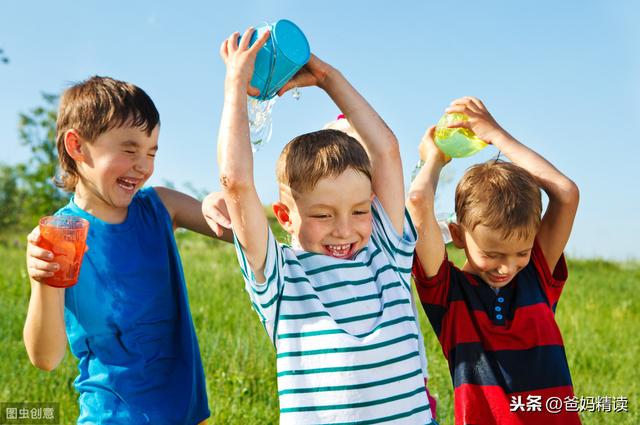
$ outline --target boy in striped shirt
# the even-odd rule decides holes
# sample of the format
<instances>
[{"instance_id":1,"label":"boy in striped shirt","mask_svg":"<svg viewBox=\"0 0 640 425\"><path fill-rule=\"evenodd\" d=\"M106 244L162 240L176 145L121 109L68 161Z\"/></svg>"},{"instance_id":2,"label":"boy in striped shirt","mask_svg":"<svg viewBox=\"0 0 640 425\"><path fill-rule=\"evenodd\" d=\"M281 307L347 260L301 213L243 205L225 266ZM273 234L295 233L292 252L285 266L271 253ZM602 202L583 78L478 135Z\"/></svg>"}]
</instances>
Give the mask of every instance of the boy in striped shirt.
<instances>
[{"instance_id":1,"label":"boy in striped shirt","mask_svg":"<svg viewBox=\"0 0 640 425\"><path fill-rule=\"evenodd\" d=\"M276 349L281 424L375 424L380 423L433 424L425 386L426 362L420 331L411 297L410 274L416 235L404 207L403 177L397 140L379 116L337 70L312 55L308 63L278 94L291 88L314 85L326 91L362 137L363 145L339 130L324 130L296 137L284 149L276 166L281 198L273 207L278 221L291 236L292 246L278 244L269 228L262 204L255 190L246 103L246 93L256 94L255 89L249 86L256 54L265 41L264 36L250 47L251 29L243 35L239 44L237 32L221 45L221 55L226 63L225 96L218 143L218 153L223 193L233 228L240 265L252 303Z\"/></svg>"},{"instance_id":2,"label":"boy in striped shirt","mask_svg":"<svg viewBox=\"0 0 640 425\"><path fill-rule=\"evenodd\" d=\"M561 335L553 313L568 275L563 252L570 234L579 199L577 186L542 157L516 140L501 128L478 99L469 97L455 100L446 112L467 114L470 120L451 126L469 128L479 137L497 147L512 163L494 161L470 167L457 186L455 203L457 223L449 225L454 245L465 250L467 261L460 270L447 260L445 246L434 215L434 196L440 170L448 160L433 142L433 127L428 130L420 146L420 153L425 165L411 185L408 206L419 234L414 265L414 275L422 304L437 335L449 364L454 387L455 424L509 425L542 424L580 424L575 408L555 410L558 401L562 404L575 398ZM549 204L542 219L540 187L549 195Z\"/></svg>"}]
</instances>

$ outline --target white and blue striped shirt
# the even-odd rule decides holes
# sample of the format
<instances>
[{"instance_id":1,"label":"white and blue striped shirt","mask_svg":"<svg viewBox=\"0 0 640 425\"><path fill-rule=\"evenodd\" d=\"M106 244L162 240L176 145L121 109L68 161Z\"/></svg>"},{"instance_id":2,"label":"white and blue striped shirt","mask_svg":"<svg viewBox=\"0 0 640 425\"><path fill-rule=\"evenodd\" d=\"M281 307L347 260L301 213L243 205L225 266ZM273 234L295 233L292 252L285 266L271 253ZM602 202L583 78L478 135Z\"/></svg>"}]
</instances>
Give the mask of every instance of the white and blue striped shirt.
<instances>
[{"instance_id":1,"label":"white and blue striped shirt","mask_svg":"<svg viewBox=\"0 0 640 425\"><path fill-rule=\"evenodd\" d=\"M422 337L411 292L410 275L416 237L416 232L406 212L403 236L398 235L378 200L374 199L372 208L373 230L368 245L349 260L298 250L279 244L269 229L267 255L265 265L265 282L257 283L241 248L236 240L238 257L251 301L276 349L281 424L431 424L432 419L425 387L426 361Z\"/></svg>"}]
</instances>

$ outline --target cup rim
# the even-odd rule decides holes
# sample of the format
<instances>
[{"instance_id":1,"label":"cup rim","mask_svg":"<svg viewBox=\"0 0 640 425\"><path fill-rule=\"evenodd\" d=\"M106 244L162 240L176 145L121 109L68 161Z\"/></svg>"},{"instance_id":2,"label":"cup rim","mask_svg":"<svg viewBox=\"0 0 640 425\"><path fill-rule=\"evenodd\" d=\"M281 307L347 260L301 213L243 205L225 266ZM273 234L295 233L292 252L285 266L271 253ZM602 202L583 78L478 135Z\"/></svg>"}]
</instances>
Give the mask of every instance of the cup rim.
<instances>
[{"instance_id":1,"label":"cup rim","mask_svg":"<svg viewBox=\"0 0 640 425\"><path fill-rule=\"evenodd\" d=\"M39 218L39 226L51 228L55 228L67 230L72 231L81 231L89 228L89 221L82 217L74 215L51 215ZM60 222L65 221L68 223L72 223L75 225L72 227L64 227L59 225L55 225L54 221L59 220Z\"/></svg>"}]
</instances>

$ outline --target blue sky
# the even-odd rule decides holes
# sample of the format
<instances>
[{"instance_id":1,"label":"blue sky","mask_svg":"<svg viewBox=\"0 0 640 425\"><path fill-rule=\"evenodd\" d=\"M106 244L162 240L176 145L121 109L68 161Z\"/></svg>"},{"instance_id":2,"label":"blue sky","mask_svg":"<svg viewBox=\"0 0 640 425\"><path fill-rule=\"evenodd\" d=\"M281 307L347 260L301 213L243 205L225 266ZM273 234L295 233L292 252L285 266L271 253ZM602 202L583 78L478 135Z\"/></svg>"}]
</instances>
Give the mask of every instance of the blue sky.
<instances>
[{"instance_id":1,"label":"blue sky","mask_svg":"<svg viewBox=\"0 0 640 425\"><path fill-rule=\"evenodd\" d=\"M417 146L424 129L436 121L453 98L471 94L482 99L499 122L518 139L540 153L580 185L581 204L567 252L574 256L625 259L640 258L638 212L640 208L640 145L636 128L640 123L640 6L633 1L444 2L376 2L352 1L296 2L292 1L176 2L137 0L104 2L59 0L55 2L5 2L0 13L0 45L12 62L0 66L0 162L11 163L28 159L29 151L19 145L17 133L18 114L42 104L40 92L58 93L70 84L96 74L130 81L144 88L155 101L161 115L160 149L151 185L171 181L181 188L187 182L200 189L219 189L215 149L223 93L224 67L217 53L220 42L233 31L286 17L299 25L307 36L313 52L342 71L384 118L400 140L407 183L417 158ZM274 169L275 159L286 142L298 134L318 129L339 113L327 96L317 88L308 88L297 101L287 94L274 105L272 140L256 156L256 180L263 202L272 202L277 197ZM447 168L453 182L440 188L438 211L452 211L454 184L468 166L496 155L492 146L474 157L452 162Z\"/></svg>"}]
</instances>

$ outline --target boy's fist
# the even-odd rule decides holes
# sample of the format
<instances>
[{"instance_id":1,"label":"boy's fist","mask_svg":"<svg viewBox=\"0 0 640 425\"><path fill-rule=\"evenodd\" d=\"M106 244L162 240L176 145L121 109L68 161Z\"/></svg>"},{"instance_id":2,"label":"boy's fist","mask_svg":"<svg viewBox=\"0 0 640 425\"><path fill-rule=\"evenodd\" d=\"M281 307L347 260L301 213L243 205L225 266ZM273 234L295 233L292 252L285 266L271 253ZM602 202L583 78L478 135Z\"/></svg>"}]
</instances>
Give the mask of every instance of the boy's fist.
<instances>
[{"instance_id":1,"label":"boy's fist","mask_svg":"<svg viewBox=\"0 0 640 425\"><path fill-rule=\"evenodd\" d=\"M206 196L202 203L202 213L207 223L218 237L221 237L225 229L231 229L231 222L224 198L222 192L213 192Z\"/></svg>"}]
</instances>

